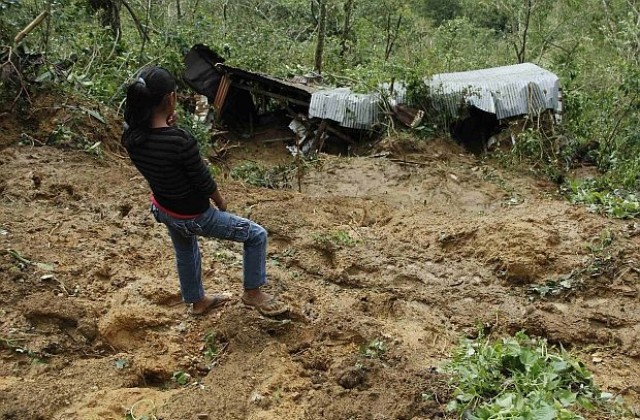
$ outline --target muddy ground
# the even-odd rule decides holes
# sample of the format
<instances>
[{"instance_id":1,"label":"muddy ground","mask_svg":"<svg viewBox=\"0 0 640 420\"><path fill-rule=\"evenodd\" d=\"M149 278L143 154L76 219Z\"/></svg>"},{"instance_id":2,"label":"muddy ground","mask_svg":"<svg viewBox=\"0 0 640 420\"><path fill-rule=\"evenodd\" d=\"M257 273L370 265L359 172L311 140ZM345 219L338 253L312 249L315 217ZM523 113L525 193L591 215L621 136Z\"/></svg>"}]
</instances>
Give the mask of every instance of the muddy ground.
<instances>
[{"instance_id":1,"label":"muddy ground","mask_svg":"<svg viewBox=\"0 0 640 420\"><path fill-rule=\"evenodd\" d=\"M0 413L2 419L100 419L151 418L165 419L426 419L443 417L450 390L437 368L444 364L461 337L475 335L480 327L497 338L523 330L567 347L593 371L598 386L638 403L640 308L638 297L639 224L602 218L557 196L556 187L529 174L504 171L443 141L386 140L378 147L378 157L323 157L307 168L300 189L280 190L257 188L222 175L218 182L233 212L256 220L269 231L269 289L294 304L293 321L271 321L236 302L208 316L194 319L181 302L169 237L148 213L148 189L143 179L114 146L99 159L88 153L41 145L36 133L29 140L5 123L0 153ZM201 240L206 290L231 292L237 299L241 291L241 245L213 240ZM229 168L251 159L267 166L292 161L282 145L245 142L230 151ZM569 281L542 299L531 287L559 278ZM106 130L104 140L117 135Z\"/></svg>"}]
</instances>

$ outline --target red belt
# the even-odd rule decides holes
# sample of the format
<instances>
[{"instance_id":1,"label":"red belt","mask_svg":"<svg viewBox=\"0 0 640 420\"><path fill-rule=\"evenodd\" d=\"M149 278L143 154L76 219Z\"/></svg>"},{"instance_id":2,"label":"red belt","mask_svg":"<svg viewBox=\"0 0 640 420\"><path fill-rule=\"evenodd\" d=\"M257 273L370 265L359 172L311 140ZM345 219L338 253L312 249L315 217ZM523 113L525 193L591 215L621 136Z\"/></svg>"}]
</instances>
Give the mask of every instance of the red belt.
<instances>
[{"instance_id":1,"label":"red belt","mask_svg":"<svg viewBox=\"0 0 640 420\"><path fill-rule=\"evenodd\" d=\"M198 217L202 214L188 215L186 215L173 212L167 209L160 205L152 194L150 197L151 199L152 204L165 213L170 216L177 219L193 219Z\"/></svg>"}]
</instances>

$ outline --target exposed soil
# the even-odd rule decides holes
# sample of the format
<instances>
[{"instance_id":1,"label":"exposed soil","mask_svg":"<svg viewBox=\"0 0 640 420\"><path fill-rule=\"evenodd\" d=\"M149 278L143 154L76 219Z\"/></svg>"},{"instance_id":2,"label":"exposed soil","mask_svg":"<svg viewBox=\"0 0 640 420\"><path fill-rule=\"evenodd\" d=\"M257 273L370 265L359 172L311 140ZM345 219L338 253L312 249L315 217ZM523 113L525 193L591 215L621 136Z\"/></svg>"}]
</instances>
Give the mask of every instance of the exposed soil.
<instances>
[{"instance_id":1,"label":"exposed soil","mask_svg":"<svg viewBox=\"0 0 640 420\"><path fill-rule=\"evenodd\" d=\"M556 196L554 186L532 176L501 171L444 141L419 144L388 139L381 147L385 157L323 157L304 173L301 191L259 189L225 177L218 179L231 211L259 222L269 231L269 289L295 305L292 321L271 321L236 302L205 317L191 317L180 297L170 241L164 229L148 214L148 186L128 161L117 156L117 130L105 131L105 154L101 159L84 152L18 142L24 126L3 122L0 149L0 383L0 417L4 419L124 419L128 409L137 417L153 414L160 419L422 419L443 417L449 393L445 378L437 372L461 337L475 335L480 327L497 337L523 330L569 348L594 372L596 383L635 405L640 387L640 304L638 300L638 251L640 229L636 223L608 220ZM201 240L206 290L226 291L238 297L241 291L241 245L213 240ZM268 165L291 161L283 145L245 143L231 151L229 166L250 158ZM561 293L542 298L530 288L563 276L575 281ZM361 349L377 339L387 349L366 354ZM29 135L45 142L41 128Z\"/></svg>"}]
</instances>

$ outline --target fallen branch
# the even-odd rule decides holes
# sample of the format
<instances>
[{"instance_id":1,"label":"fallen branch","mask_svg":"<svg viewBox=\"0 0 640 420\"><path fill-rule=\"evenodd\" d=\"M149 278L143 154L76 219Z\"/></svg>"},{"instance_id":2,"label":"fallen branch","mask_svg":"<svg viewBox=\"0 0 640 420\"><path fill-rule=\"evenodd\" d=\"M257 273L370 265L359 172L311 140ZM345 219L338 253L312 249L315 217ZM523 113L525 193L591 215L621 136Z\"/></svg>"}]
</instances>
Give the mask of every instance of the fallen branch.
<instances>
[{"instance_id":1,"label":"fallen branch","mask_svg":"<svg viewBox=\"0 0 640 420\"><path fill-rule=\"evenodd\" d=\"M41 13L30 23L20 32L18 33L14 39L14 43L17 44L23 39L35 28L42 23L49 13L47 10L46 10Z\"/></svg>"}]
</instances>

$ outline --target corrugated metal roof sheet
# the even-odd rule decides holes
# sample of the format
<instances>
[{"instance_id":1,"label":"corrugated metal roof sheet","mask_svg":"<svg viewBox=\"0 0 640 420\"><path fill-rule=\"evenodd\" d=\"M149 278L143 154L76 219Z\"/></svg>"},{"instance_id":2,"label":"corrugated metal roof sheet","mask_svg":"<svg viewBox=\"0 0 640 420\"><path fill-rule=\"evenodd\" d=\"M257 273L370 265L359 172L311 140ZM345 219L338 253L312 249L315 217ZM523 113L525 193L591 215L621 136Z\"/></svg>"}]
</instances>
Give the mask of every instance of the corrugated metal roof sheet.
<instances>
[{"instance_id":1,"label":"corrugated metal roof sheet","mask_svg":"<svg viewBox=\"0 0 640 420\"><path fill-rule=\"evenodd\" d=\"M362 94L354 93L348 88L335 88L337 89L322 90L312 94L309 110L309 116L325 119L330 119L337 122L344 127L361 129L370 128L374 124L379 121L380 111L380 101L381 99L379 94Z\"/></svg>"},{"instance_id":2,"label":"corrugated metal roof sheet","mask_svg":"<svg viewBox=\"0 0 640 420\"><path fill-rule=\"evenodd\" d=\"M554 74L529 62L515 65L463 72L438 74L426 79L425 82L431 91L435 106L456 116L461 105L465 103L475 106L484 111L496 114L498 119L527 114L536 115L547 109L558 110L558 104L559 78Z\"/></svg>"}]
</instances>

